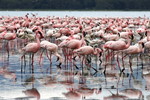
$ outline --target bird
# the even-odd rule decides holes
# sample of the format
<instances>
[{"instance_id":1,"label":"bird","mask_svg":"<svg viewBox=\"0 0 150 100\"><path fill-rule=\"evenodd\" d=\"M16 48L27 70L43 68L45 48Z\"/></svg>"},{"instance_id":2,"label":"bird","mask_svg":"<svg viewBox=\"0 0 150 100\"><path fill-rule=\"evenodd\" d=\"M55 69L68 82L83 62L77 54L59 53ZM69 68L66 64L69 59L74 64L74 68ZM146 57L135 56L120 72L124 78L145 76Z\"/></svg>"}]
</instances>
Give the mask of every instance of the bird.
<instances>
[{"instance_id":1,"label":"bird","mask_svg":"<svg viewBox=\"0 0 150 100\"><path fill-rule=\"evenodd\" d=\"M75 53L79 55L83 56L82 65L82 72L83 70L83 62L85 58L86 55L91 55L89 54L97 55L103 51L99 48L94 49L93 47L89 46L83 46L81 47L80 48L73 51L73 53ZM96 72L97 70L91 66Z\"/></svg>"},{"instance_id":2,"label":"bird","mask_svg":"<svg viewBox=\"0 0 150 100\"><path fill-rule=\"evenodd\" d=\"M25 58L25 54L28 53L32 54L32 63L31 63L33 66L34 59L34 55L40 48L40 40L39 39L41 34L41 37L43 37L41 33L40 36L38 31L35 32L36 36L36 43L28 43L26 46L22 48L23 54L21 58L21 60L24 56Z\"/></svg>"},{"instance_id":3,"label":"bird","mask_svg":"<svg viewBox=\"0 0 150 100\"><path fill-rule=\"evenodd\" d=\"M145 44L144 45L145 51L144 49L145 53L147 50L149 53L150 45L150 30L147 30L146 33L147 36L143 39L139 41ZM145 40L145 41L144 42L144 40Z\"/></svg>"},{"instance_id":4,"label":"bird","mask_svg":"<svg viewBox=\"0 0 150 100\"><path fill-rule=\"evenodd\" d=\"M74 63L72 60L73 54L74 56L73 50L80 48L81 46L86 45L86 41L85 43L83 33L82 36L81 40L76 39L72 36L70 36L65 40L61 42L61 43L57 46L63 48L63 52L65 56L65 60L67 64L68 63L68 59L69 60Z\"/></svg>"},{"instance_id":5,"label":"bird","mask_svg":"<svg viewBox=\"0 0 150 100\"><path fill-rule=\"evenodd\" d=\"M6 40L6 47L8 55L9 58L9 41L16 39L16 35L17 37L16 33L12 32L14 33L10 32L6 32L8 31L7 30L3 31L0 35L0 39Z\"/></svg>"},{"instance_id":6,"label":"bird","mask_svg":"<svg viewBox=\"0 0 150 100\"><path fill-rule=\"evenodd\" d=\"M121 50L124 52L122 53L129 54L138 54L142 52L143 50L144 44L141 42L139 42L134 45L130 45L127 49Z\"/></svg>"},{"instance_id":7,"label":"bird","mask_svg":"<svg viewBox=\"0 0 150 100\"><path fill-rule=\"evenodd\" d=\"M132 61L131 63L132 59L131 56L132 58L133 56L133 54L138 54L144 52L144 43L140 42L139 42L134 45L130 45L129 48L122 50L122 51L125 55L123 58L123 60L125 56L129 55L129 56L131 59L129 59L130 67L131 72L133 72L131 65L132 67ZM131 60L131 61L130 62L130 60Z\"/></svg>"},{"instance_id":8,"label":"bird","mask_svg":"<svg viewBox=\"0 0 150 100\"><path fill-rule=\"evenodd\" d=\"M106 61L108 59L109 55L112 55L110 54L114 51L118 51L123 50L129 48L131 40L128 38L127 39L127 43L123 40L125 39L120 38L119 40L115 41L109 41L107 42L103 45L104 49L109 50L109 49L113 51L106 56ZM120 72L123 72L125 68L124 68L121 70L119 63L118 56L117 54L117 60L118 66L120 70ZM106 66L105 69L104 74L106 71ZM124 66L123 65L123 67L124 67Z\"/></svg>"},{"instance_id":9,"label":"bird","mask_svg":"<svg viewBox=\"0 0 150 100\"><path fill-rule=\"evenodd\" d=\"M40 46L42 48L48 51L49 51L50 55L49 61L50 60L51 62L51 54L54 54L57 58L58 56L58 58L61 64L63 62L63 58L62 57L58 52L58 46L54 43L52 43L46 40L42 40L44 41L41 41ZM42 57L42 54L41 55ZM48 55L47 54L47 56L48 56ZM40 56L40 58L41 58L41 57Z\"/></svg>"},{"instance_id":10,"label":"bird","mask_svg":"<svg viewBox=\"0 0 150 100\"><path fill-rule=\"evenodd\" d=\"M78 54L81 55L87 55L92 54L96 55L101 52L103 51L99 48L96 48L94 51L94 48L90 46L83 46L79 48L73 51L73 52Z\"/></svg>"},{"instance_id":11,"label":"bird","mask_svg":"<svg viewBox=\"0 0 150 100\"><path fill-rule=\"evenodd\" d=\"M121 39L120 39L116 41L110 41L106 42L103 46L105 49L118 50L122 50L127 49L130 45L130 41L131 41L128 37L127 39L127 43Z\"/></svg>"}]
</instances>

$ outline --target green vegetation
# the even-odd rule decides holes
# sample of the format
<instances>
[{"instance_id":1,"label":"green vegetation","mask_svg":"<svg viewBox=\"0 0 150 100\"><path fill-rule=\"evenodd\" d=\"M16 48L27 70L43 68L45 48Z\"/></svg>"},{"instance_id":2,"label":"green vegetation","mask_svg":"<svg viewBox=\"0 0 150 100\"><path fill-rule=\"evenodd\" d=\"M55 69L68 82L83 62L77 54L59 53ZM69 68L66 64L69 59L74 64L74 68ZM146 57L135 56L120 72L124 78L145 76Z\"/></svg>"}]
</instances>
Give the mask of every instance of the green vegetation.
<instances>
[{"instance_id":1,"label":"green vegetation","mask_svg":"<svg viewBox=\"0 0 150 100\"><path fill-rule=\"evenodd\" d=\"M32 9L43 10L76 10L150 10L150 5L149 7L150 1L150 0L0 0L0 8L1 10L6 9L16 10L16 9L20 10L24 10L24 9L28 10Z\"/></svg>"}]
</instances>

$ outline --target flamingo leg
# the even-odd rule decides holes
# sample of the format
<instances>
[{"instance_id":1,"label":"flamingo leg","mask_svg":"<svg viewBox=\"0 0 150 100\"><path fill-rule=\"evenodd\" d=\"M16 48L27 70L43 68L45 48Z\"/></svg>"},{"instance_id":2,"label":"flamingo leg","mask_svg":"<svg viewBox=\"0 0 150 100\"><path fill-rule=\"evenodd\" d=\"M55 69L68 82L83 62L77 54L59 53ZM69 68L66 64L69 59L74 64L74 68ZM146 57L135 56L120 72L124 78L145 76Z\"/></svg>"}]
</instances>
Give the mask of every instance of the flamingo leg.
<instances>
[{"instance_id":1,"label":"flamingo leg","mask_svg":"<svg viewBox=\"0 0 150 100\"><path fill-rule=\"evenodd\" d=\"M124 70L123 71L125 70L124 64L123 53L122 51L122 65Z\"/></svg>"},{"instance_id":2,"label":"flamingo leg","mask_svg":"<svg viewBox=\"0 0 150 100\"><path fill-rule=\"evenodd\" d=\"M131 73L133 72L132 65L132 59L129 55L129 61Z\"/></svg>"},{"instance_id":3,"label":"flamingo leg","mask_svg":"<svg viewBox=\"0 0 150 100\"><path fill-rule=\"evenodd\" d=\"M83 69L84 65L83 67L84 63L84 60L85 56L83 56L81 64L82 70L82 75L83 73Z\"/></svg>"},{"instance_id":4,"label":"flamingo leg","mask_svg":"<svg viewBox=\"0 0 150 100\"><path fill-rule=\"evenodd\" d=\"M33 65L34 61L34 52L32 55L32 60L31 65Z\"/></svg>"},{"instance_id":5,"label":"flamingo leg","mask_svg":"<svg viewBox=\"0 0 150 100\"><path fill-rule=\"evenodd\" d=\"M41 65L42 56L43 54L45 49L43 49L40 55L39 65Z\"/></svg>"},{"instance_id":6,"label":"flamingo leg","mask_svg":"<svg viewBox=\"0 0 150 100\"><path fill-rule=\"evenodd\" d=\"M7 52L8 54L8 58L9 56L9 44L7 40L6 47Z\"/></svg>"},{"instance_id":7,"label":"flamingo leg","mask_svg":"<svg viewBox=\"0 0 150 100\"><path fill-rule=\"evenodd\" d=\"M122 72L120 66L118 55L117 53L117 62L120 72Z\"/></svg>"},{"instance_id":8,"label":"flamingo leg","mask_svg":"<svg viewBox=\"0 0 150 100\"><path fill-rule=\"evenodd\" d=\"M32 53L32 60L31 64L32 70L31 68L32 72L33 74L34 72L34 63L33 65L34 61L34 53Z\"/></svg>"},{"instance_id":9,"label":"flamingo leg","mask_svg":"<svg viewBox=\"0 0 150 100\"><path fill-rule=\"evenodd\" d=\"M51 64L51 57L52 53L50 51L50 58L46 49L46 55L50 62Z\"/></svg>"}]
</instances>

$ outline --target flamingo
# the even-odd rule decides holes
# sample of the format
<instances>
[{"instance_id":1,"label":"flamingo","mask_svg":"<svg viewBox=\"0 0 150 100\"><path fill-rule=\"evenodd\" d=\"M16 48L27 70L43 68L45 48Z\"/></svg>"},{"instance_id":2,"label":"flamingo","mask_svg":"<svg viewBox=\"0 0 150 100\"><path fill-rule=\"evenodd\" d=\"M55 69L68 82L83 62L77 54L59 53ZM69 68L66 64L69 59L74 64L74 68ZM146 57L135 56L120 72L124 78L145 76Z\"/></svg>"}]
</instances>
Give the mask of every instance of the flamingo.
<instances>
[{"instance_id":1,"label":"flamingo","mask_svg":"<svg viewBox=\"0 0 150 100\"><path fill-rule=\"evenodd\" d=\"M63 61L63 59L61 55L59 54L58 53L58 46L55 44L45 40L40 43L41 48L43 48L50 52L50 62L51 60L51 54L54 54L57 58L58 56L58 58L61 64ZM42 57L42 53L41 55L40 59ZM47 56L48 56L48 55L47 54Z\"/></svg>"},{"instance_id":2,"label":"flamingo","mask_svg":"<svg viewBox=\"0 0 150 100\"><path fill-rule=\"evenodd\" d=\"M72 52L67 52L65 51L63 52L67 54L67 59L71 60L72 58L73 52L72 51L79 48L84 45L86 44L84 40L83 34L81 40L76 39L75 40L73 36L68 36L70 37L60 43L58 46L59 47L60 47L64 48L68 50L68 49ZM70 54L70 55L69 56L69 54ZM70 58L69 59L69 57L70 57Z\"/></svg>"},{"instance_id":3,"label":"flamingo","mask_svg":"<svg viewBox=\"0 0 150 100\"><path fill-rule=\"evenodd\" d=\"M83 61L85 57L85 55L89 55L92 54L96 55L102 52L103 51L99 48L96 48L94 51L94 48L90 46L84 46L80 47L80 48L73 51L73 53L76 53L83 56L82 65L83 67ZM95 71L96 71L96 69L92 67ZM82 67L82 71L83 73L83 69Z\"/></svg>"},{"instance_id":4,"label":"flamingo","mask_svg":"<svg viewBox=\"0 0 150 100\"><path fill-rule=\"evenodd\" d=\"M6 28L1 26L0 27L0 33L6 30Z\"/></svg>"},{"instance_id":5,"label":"flamingo","mask_svg":"<svg viewBox=\"0 0 150 100\"><path fill-rule=\"evenodd\" d=\"M103 46L105 49L109 49L114 51L118 51L123 50L129 48L130 44L130 40L131 41L128 36L127 41L127 43L121 39L120 39L116 41L110 41L106 42ZM118 57L117 55L117 60L120 71L123 72L125 68L121 69L123 70L121 71L120 65L119 67ZM105 69L104 74L106 70L106 66ZM108 55L109 55L109 54L108 53ZM106 58L107 60L107 57ZM123 65L123 67L124 67L124 66Z\"/></svg>"},{"instance_id":6,"label":"flamingo","mask_svg":"<svg viewBox=\"0 0 150 100\"><path fill-rule=\"evenodd\" d=\"M31 63L33 66L34 58L34 53L36 53L40 48L40 42L39 37L40 39L39 32L37 31L35 32L36 36L36 43L28 43L23 49L22 47L23 53L23 54L21 58L23 58L24 57L26 53L31 53L32 55L32 63ZM42 34L41 35L40 33L41 37L43 37Z\"/></svg>"},{"instance_id":7,"label":"flamingo","mask_svg":"<svg viewBox=\"0 0 150 100\"><path fill-rule=\"evenodd\" d=\"M142 42L142 39L140 42L144 43L145 50L149 49L148 50L150 49L150 30L147 30L146 33L147 37L144 38ZM144 42L144 40L145 40L145 41Z\"/></svg>"},{"instance_id":8,"label":"flamingo","mask_svg":"<svg viewBox=\"0 0 150 100\"><path fill-rule=\"evenodd\" d=\"M116 50L122 50L127 49L130 45L130 41L132 41L128 38L127 37L128 42L127 43L121 39L120 39L117 41L109 41L104 44L103 47L107 49Z\"/></svg>"},{"instance_id":9,"label":"flamingo","mask_svg":"<svg viewBox=\"0 0 150 100\"><path fill-rule=\"evenodd\" d=\"M129 48L123 50L122 52L126 54L124 57L127 55L132 56L130 55L142 53L144 51L143 46L144 48L144 44L142 42L138 42L137 44L129 46ZM131 72L133 72L132 68L130 64L130 68ZM131 62L129 58L129 63L131 64Z\"/></svg>"},{"instance_id":10,"label":"flamingo","mask_svg":"<svg viewBox=\"0 0 150 100\"><path fill-rule=\"evenodd\" d=\"M0 39L6 40L8 42L6 44L8 56L9 58L9 41L16 39L16 35L17 37L16 33L11 33L6 31L8 30L3 31L0 35Z\"/></svg>"},{"instance_id":11,"label":"flamingo","mask_svg":"<svg viewBox=\"0 0 150 100\"><path fill-rule=\"evenodd\" d=\"M87 55L92 54L96 55L101 52L103 51L99 48L96 48L94 51L94 48L90 46L84 46L80 47L80 48L73 51L73 52L78 54L81 55Z\"/></svg>"}]
</instances>

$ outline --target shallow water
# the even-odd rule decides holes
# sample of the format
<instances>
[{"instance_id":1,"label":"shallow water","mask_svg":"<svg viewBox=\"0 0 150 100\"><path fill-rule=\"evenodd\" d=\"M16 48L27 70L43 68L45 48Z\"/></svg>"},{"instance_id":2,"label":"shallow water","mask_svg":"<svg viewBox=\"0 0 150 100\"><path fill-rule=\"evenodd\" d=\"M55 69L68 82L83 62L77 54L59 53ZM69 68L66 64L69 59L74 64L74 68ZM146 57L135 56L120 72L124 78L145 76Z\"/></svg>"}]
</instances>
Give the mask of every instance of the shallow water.
<instances>
[{"instance_id":1,"label":"shallow water","mask_svg":"<svg viewBox=\"0 0 150 100\"><path fill-rule=\"evenodd\" d=\"M132 63L133 73L131 74L129 67L130 65L128 61L128 56L124 60L124 64L125 68L124 74L120 74L118 68L118 64L122 68L123 64L120 57L119 59L119 63L115 57L107 63L102 56L102 64L97 57L91 56L92 63L84 64L84 67L88 66L92 66L98 70L96 73L91 67L89 70L85 69L82 73L81 63L80 59L76 58L75 64L80 69L71 68L72 64L69 60L67 66L64 62L61 66L60 65L61 69L56 66L60 63L56 62L56 56L52 57L52 61L51 65L45 54L43 57L43 60L39 66L39 51L34 58L34 63L35 64L31 65L31 59L27 54L25 60L20 59L21 55L18 50L21 48L17 48L14 50L10 48L9 57L6 48L1 48L0 58L0 72L4 69L11 73L10 75L5 74L1 74L0 77L1 81L0 82L0 90L1 94L0 95L1 99L10 99L19 100L22 98L27 98L30 100L36 100L36 95L33 99L32 95L26 95L24 91L31 91L31 93L36 90L36 93L40 94L40 99L43 100L90 100L92 99L97 100L102 100L106 97L112 95L111 92L115 94L119 91L129 88L135 88L140 90L143 94L145 99L149 93L149 89L147 83L143 77L143 71L148 73L148 70L144 69L149 67L149 59L145 58L148 56L142 55L140 58L140 55L135 55L135 58L133 58ZM83 88L89 89L93 90L89 94L85 92ZM106 74L103 73L103 69L106 64L107 69ZM16 80L11 77L13 72L16 76ZM78 96L75 91L80 94L78 98L76 97ZM99 93L95 93L94 91L95 90ZM113 69L114 66L117 69ZM32 71L32 66L34 68ZM80 93L81 89L83 91Z\"/></svg>"},{"instance_id":2,"label":"shallow water","mask_svg":"<svg viewBox=\"0 0 150 100\"><path fill-rule=\"evenodd\" d=\"M45 16L54 16L65 17L67 14L67 16L82 17L150 17L150 11L0 11L0 16L23 16L27 14L27 13L31 14L31 13L35 14L40 17L40 16L44 17Z\"/></svg>"},{"instance_id":3,"label":"shallow water","mask_svg":"<svg viewBox=\"0 0 150 100\"><path fill-rule=\"evenodd\" d=\"M0 100L37 100L38 98L41 100L102 100L107 97L111 96L115 96L119 98L122 90L127 89L137 89L141 92L144 97L144 100L149 97L150 86L148 81L145 78L149 79L150 68L149 67L149 57L147 53L144 53L136 55L131 55L130 60L128 55L122 60L122 56L120 53L117 60L117 56L112 57L106 63L105 53L100 57L91 56L86 58L91 59L88 63L82 65L81 60L83 59L77 58L73 62L68 60L60 66L58 61L56 62L57 58L53 55L51 63L44 53L44 55L40 65L39 63L40 51L36 53L34 59L34 64L32 65L30 56L27 54L25 59L21 59L21 55L20 49L25 46L20 44L16 45L16 40L9 42L9 57L8 54L6 44L7 41L1 41L0 44ZM23 16L27 13L37 13L38 16L58 16L62 17L68 15L68 16L85 17L135 17L144 16L149 17L149 12L114 12L108 11L104 12L94 11L92 12L86 11L77 12L79 11L49 11L51 12L45 11L0 11L0 16ZM124 73L120 73L119 68L123 68L123 65L125 68ZM132 74L130 70L130 66L134 69ZM106 73L104 73L104 69L106 66ZM84 70L82 72L82 66L84 66ZM93 70L94 67L97 71ZM77 68L73 67L77 65ZM132 62L131 57L133 57ZM131 61L132 64L128 62ZM65 58L65 56L62 57Z\"/></svg>"}]
</instances>

